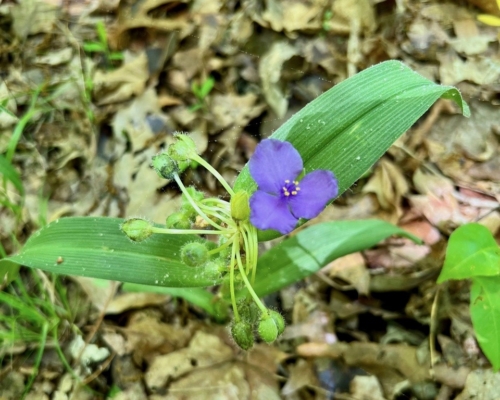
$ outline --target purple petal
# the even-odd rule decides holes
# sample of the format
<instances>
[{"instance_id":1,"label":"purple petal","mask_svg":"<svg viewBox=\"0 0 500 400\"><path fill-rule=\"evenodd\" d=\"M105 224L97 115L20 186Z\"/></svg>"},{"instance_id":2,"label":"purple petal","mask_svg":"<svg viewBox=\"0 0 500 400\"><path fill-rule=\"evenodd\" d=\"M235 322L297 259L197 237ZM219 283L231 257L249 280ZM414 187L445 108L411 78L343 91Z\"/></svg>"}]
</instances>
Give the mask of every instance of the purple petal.
<instances>
[{"instance_id":1,"label":"purple petal","mask_svg":"<svg viewBox=\"0 0 500 400\"><path fill-rule=\"evenodd\" d=\"M285 199L271 195L258 189L250 198L250 206L251 210L250 221L255 227L262 230L273 229L278 231L283 234L286 234L292 231L295 227L298 219L293 216L289 208Z\"/></svg>"},{"instance_id":2,"label":"purple petal","mask_svg":"<svg viewBox=\"0 0 500 400\"><path fill-rule=\"evenodd\" d=\"M298 218L305 218L310 219L315 217L323 210L327 203L335 197L338 193L338 183L334 175L331 171L323 170L317 170L306 175L299 183L300 191L294 196L290 196L288 202L294 216Z\"/></svg>"},{"instance_id":3,"label":"purple petal","mask_svg":"<svg viewBox=\"0 0 500 400\"><path fill-rule=\"evenodd\" d=\"M284 142L273 139L265 139L257 145L256 149L249 162L249 168L251 176L256 182L260 190L271 193L278 194L286 180L294 181L302 171L303 163L301 157L297 150L288 142Z\"/></svg>"}]
</instances>

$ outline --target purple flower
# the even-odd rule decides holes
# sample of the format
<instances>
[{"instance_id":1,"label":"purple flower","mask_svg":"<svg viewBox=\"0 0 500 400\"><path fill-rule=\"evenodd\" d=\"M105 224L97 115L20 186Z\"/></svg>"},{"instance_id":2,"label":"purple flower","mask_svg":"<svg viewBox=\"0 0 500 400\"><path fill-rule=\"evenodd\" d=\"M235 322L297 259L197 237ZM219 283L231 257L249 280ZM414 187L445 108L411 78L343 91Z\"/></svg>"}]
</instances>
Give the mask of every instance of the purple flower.
<instances>
[{"instance_id":1,"label":"purple flower","mask_svg":"<svg viewBox=\"0 0 500 400\"><path fill-rule=\"evenodd\" d=\"M311 219L315 217L323 210L327 203L338 194L338 183L333 173L327 170L317 170L307 174L300 182L296 181L303 169L303 162L299 153L290 143L272 139L266 139L259 144L249 162L249 169L251 175L258 185L258 190L250 197L250 205L251 209L250 220L253 225L261 230L272 229L276 230L283 234L291 232L295 227L299 218Z\"/></svg>"}]
</instances>

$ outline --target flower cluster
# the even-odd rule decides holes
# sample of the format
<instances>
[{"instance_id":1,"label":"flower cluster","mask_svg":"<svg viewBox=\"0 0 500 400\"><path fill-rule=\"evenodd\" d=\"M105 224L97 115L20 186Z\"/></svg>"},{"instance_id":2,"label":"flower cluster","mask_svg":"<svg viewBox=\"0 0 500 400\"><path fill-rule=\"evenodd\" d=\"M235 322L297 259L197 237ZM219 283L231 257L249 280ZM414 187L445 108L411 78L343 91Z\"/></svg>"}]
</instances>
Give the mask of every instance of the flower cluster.
<instances>
[{"instance_id":1,"label":"flower cluster","mask_svg":"<svg viewBox=\"0 0 500 400\"><path fill-rule=\"evenodd\" d=\"M259 337L266 342L273 342L284 330L284 321L281 315L265 306L252 288L257 267L258 247L257 229L273 229L285 234L292 231L300 218L313 218L338 194L337 182L332 172L320 170L309 173L300 180L303 170L302 160L296 149L289 143L271 139L260 142L249 164L250 172L259 189L250 196L246 191L235 192L217 171L197 154L194 143L187 135L178 134L176 143L170 146L167 151L154 157L152 165L159 175L177 183L182 192L182 205L179 211L168 216L165 228L157 227L146 221L137 218L126 221L121 228L133 241L143 241L153 234L184 234L219 235L218 243L202 239L184 245L180 252L180 259L188 267L202 267L211 276L223 277L220 298L229 297L233 308L234 320L231 330L235 342L243 349L249 349L254 344L254 332L258 332ZM205 198L204 194L191 187L186 188L178 175L194 162L204 167L215 176L231 196L230 202L217 198ZM246 297L237 299L236 293L245 287L248 293Z\"/></svg>"}]
</instances>

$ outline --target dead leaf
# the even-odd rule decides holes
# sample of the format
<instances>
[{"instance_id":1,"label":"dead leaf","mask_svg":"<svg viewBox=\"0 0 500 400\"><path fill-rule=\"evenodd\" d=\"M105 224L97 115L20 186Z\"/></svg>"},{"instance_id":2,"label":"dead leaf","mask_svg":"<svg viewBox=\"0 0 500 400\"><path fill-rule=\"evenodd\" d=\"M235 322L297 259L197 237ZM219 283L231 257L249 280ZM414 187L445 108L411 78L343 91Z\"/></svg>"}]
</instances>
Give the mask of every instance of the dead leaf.
<instances>
[{"instance_id":1,"label":"dead leaf","mask_svg":"<svg viewBox=\"0 0 500 400\"><path fill-rule=\"evenodd\" d=\"M125 51L125 57L124 64L118 69L108 72L97 70L94 76L94 96L98 100L98 104L102 105L125 101L136 95L140 95L144 90L146 82L149 76L146 52L141 52L138 56L133 56Z\"/></svg>"},{"instance_id":2,"label":"dead leaf","mask_svg":"<svg viewBox=\"0 0 500 400\"><path fill-rule=\"evenodd\" d=\"M21 39L25 39L30 35L34 35L40 33L47 33L51 32L61 12L61 8L58 6L52 5L40 0L21 0L11 10L13 21L13 32Z\"/></svg>"},{"instance_id":3,"label":"dead leaf","mask_svg":"<svg viewBox=\"0 0 500 400\"><path fill-rule=\"evenodd\" d=\"M106 314L119 314L125 311L136 308L142 308L150 306L163 305L169 298L169 296L159 294L155 293L137 293L124 293L114 297L109 303L106 309Z\"/></svg>"},{"instance_id":4,"label":"dead leaf","mask_svg":"<svg viewBox=\"0 0 500 400\"><path fill-rule=\"evenodd\" d=\"M382 390L382 388L378 380L375 376L361 376L359 375L354 377L350 384L350 390L351 394L355 399L378 400L385 400Z\"/></svg>"},{"instance_id":5,"label":"dead leaf","mask_svg":"<svg viewBox=\"0 0 500 400\"><path fill-rule=\"evenodd\" d=\"M367 295L369 291L370 274L366 267L365 261L360 252L352 254L338 258L322 269L321 271L325 273L331 278L338 278L348 283L344 288L347 290L354 288L362 295Z\"/></svg>"},{"instance_id":6,"label":"dead leaf","mask_svg":"<svg viewBox=\"0 0 500 400\"><path fill-rule=\"evenodd\" d=\"M204 368L205 375L207 372L207 368L231 359L233 356L233 352L231 348L222 342L220 338L214 335L208 334L200 330L195 333L188 347L173 352L169 354L158 356L154 358L145 375L145 380L148 387L152 390L157 390L166 386L169 380L177 378L197 368ZM206 390L207 384L204 389L201 385L200 390Z\"/></svg>"},{"instance_id":7,"label":"dead leaf","mask_svg":"<svg viewBox=\"0 0 500 400\"><path fill-rule=\"evenodd\" d=\"M279 118L283 118L286 113L288 106L288 102L280 86L281 73L284 62L288 60L297 54L296 49L286 42L277 42L272 44L272 45L268 52L262 56L259 66L259 73L262 83L262 89L267 102Z\"/></svg>"},{"instance_id":8,"label":"dead leaf","mask_svg":"<svg viewBox=\"0 0 500 400\"><path fill-rule=\"evenodd\" d=\"M397 222L403 213L401 202L403 197L408 191L408 185L401 171L396 165L384 158L382 158L377 166L376 170L368 182L363 188L363 193L374 193L382 209L389 212L388 219Z\"/></svg>"},{"instance_id":9,"label":"dead leaf","mask_svg":"<svg viewBox=\"0 0 500 400\"><path fill-rule=\"evenodd\" d=\"M456 400L467 400L471 399L492 400L497 400L500 396L500 373L492 371L491 369L486 370L482 369L478 369L470 372L465 383L465 388L456 398Z\"/></svg>"}]
</instances>

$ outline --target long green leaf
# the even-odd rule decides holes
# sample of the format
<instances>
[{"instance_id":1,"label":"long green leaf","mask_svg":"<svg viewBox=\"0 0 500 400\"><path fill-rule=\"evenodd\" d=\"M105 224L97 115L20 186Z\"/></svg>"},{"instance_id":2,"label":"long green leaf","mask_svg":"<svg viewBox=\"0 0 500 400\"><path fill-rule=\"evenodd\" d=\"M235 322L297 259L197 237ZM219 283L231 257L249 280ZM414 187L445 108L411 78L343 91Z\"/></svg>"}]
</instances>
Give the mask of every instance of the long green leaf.
<instances>
[{"instance_id":1,"label":"long green leaf","mask_svg":"<svg viewBox=\"0 0 500 400\"><path fill-rule=\"evenodd\" d=\"M180 261L179 250L182 245L198 237L190 235L154 235L144 242L138 243L131 242L120 229L123 219L110 218L76 217L74 218L62 218L51 223L30 237L20 253L5 259L26 266L56 273L90 277L151 285L175 287L202 287L215 285L219 282L206 274L202 267L188 267Z\"/></svg>"},{"instance_id":2,"label":"long green leaf","mask_svg":"<svg viewBox=\"0 0 500 400\"><path fill-rule=\"evenodd\" d=\"M470 110L457 89L447 86L438 85L418 74L398 61L387 61L367 69L335 86L304 107L273 133L272 138L291 142L302 156L306 172L318 169L326 169L334 172L339 182L339 196L367 171L388 149L407 130L440 98L452 99L459 105L464 115L469 116ZM248 168L244 168L235 183L235 190L245 190L251 193L257 188L249 173ZM267 231L261 235L262 240L280 236L276 233Z\"/></svg>"},{"instance_id":3,"label":"long green leaf","mask_svg":"<svg viewBox=\"0 0 500 400\"><path fill-rule=\"evenodd\" d=\"M348 221L328 222L315 225L300 232L295 236L287 239L264 254L259 258L256 279L253 286L259 297L272 293L316 272L334 259L355 252L370 248L381 241L393 235L398 235L409 238L417 242L422 242L418 238L412 235L396 226L380 220L358 220L354 221Z\"/></svg>"},{"instance_id":4,"label":"long green leaf","mask_svg":"<svg viewBox=\"0 0 500 400\"><path fill-rule=\"evenodd\" d=\"M470 300L471 304L470 308L473 325L476 336L481 348L496 371L500 368L500 294L499 290L500 284L500 276L492 277L474 277L470 295Z\"/></svg>"}]
</instances>

